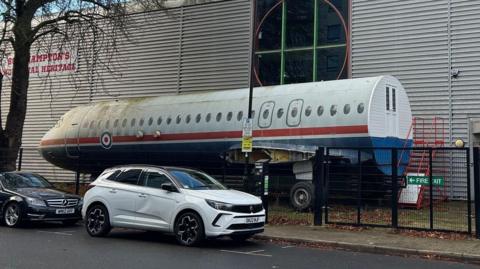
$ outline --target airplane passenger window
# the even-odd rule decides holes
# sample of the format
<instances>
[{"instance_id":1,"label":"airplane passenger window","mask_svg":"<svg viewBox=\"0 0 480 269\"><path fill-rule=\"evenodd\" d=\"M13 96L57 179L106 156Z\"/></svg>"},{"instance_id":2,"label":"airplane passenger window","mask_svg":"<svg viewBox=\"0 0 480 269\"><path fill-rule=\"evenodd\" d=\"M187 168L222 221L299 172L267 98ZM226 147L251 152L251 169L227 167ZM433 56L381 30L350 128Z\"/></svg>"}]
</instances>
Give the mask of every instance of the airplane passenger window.
<instances>
[{"instance_id":1,"label":"airplane passenger window","mask_svg":"<svg viewBox=\"0 0 480 269\"><path fill-rule=\"evenodd\" d=\"M237 115L237 120L240 121L242 120L243 116L243 111L239 111Z\"/></svg>"},{"instance_id":2,"label":"airplane passenger window","mask_svg":"<svg viewBox=\"0 0 480 269\"><path fill-rule=\"evenodd\" d=\"M122 127L126 127L127 121L127 119L124 119L122 123Z\"/></svg>"},{"instance_id":3,"label":"airplane passenger window","mask_svg":"<svg viewBox=\"0 0 480 269\"><path fill-rule=\"evenodd\" d=\"M171 122L172 121L171 117L168 117L166 121L167 123L168 126Z\"/></svg>"},{"instance_id":4,"label":"airplane passenger window","mask_svg":"<svg viewBox=\"0 0 480 269\"><path fill-rule=\"evenodd\" d=\"M190 123L191 119L191 115L189 113L186 118L186 122L187 124Z\"/></svg>"},{"instance_id":5,"label":"airplane passenger window","mask_svg":"<svg viewBox=\"0 0 480 269\"><path fill-rule=\"evenodd\" d=\"M332 105L330 109L330 112L331 116L332 116L336 115L337 111L337 105Z\"/></svg>"},{"instance_id":6,"label":"airplane passenger window","mask_svg":"<svg viewBox=\"0 0 480 269\"><path fill-rule=\"evenodd\" d=\"M153 119L154 118L150 117L148 123L148 124L150 127L153 123Z\"/></svg>"},{"instance_id":7,"label":"airplane passenger window","mask_svg":"<svg viewBox=\"0 0 480 269\"><path fill-rule=\"evenodd\" d=\"M106 128L108 129L110 126L110 122L108 119L106 122Z\"/></svg>"},{"instance_id":8,"label":"airplane passenger window","mask_svg":"<svg viewBox=\"0 0 480 269\"><path fill-rule=\"evenodd\" d=\"M131 127L134 127L136 123L136 119L134 118L132 118L131 122L130 126L131 124Z\"/></svg>"},{"instance_id":9,"label":"airplane passenger window","mask_svg":"<svg viewBox=\"0 0 480 269\"><path fill-rule=\"evenodd\" d=\"M197 114L196 119L196 123L199 123L201 119L201 114L199 114L201 113Z\"/></svg>"},{"instance_id":10,"label":"airplane passenger window","mask_svg":"<svg viewBox=\"0 0 480 269\"><path fill-rule=\"evenodd\" d=\"M86 120L83 125L83 128L87 128L88 127L88 123Z\"/></svg>"},{"instance_id":11,"label":"airplane passenger window","mask_svg":"<svg viewBox=\"0 0 480 269\"><path fill-rule=\"evenodd\" d=\"M211 118L211 113L208 113L206 117L206 122L210 122Z\"/></svg>"},{"instance_id":12,"label":"airplane passenger window","mask_svg":"<svg viewBox=\"0 0 480 269\"><path fill-rule=\"evenodd\" d=\"M160 117L162 116L158 117L157 121L157 125L161 125L162 121L162 117Z\"/></svg>"},{"instance_id":13,"label":"airplane passenger window","mask_svg":"<svg viewBox=\"0 0 480 269\"><path fill-rule=\"evenodd\" d=\"M270 113L270 112L267 108L263 113L262 117L264 118L262 119L267 119Z\"/></svg>"},{"instance_id":14,"label":"airplane passenger window","mask_svg":"<svg viewBox=\"0 0 480 269\"><path fill-rule=\"evenodd\" d=\"M351 109L349 104L345 104L344 109L343 110L344 114L349 114Z\"/></svg>"},{"instance_id":15,"label":"airplane passenger window","mask_svg":"<svg viewBox=\"0 0 480 269\"><path fill-rule=\"evenodd\" d=\"M91 129L93 129L94 123L94 121L91 121L89 127Z\"/></svg>"},{"instance_id":16,"label":"airplane passenger window","mask_svg":"<svg viewBox=\"0 0 480 269\"><path fill-rule=\"evenodd\" d=\"M305 111L305 116L309 117L310 116L312 111L312 107L310 106L308 106Z\"/></svg>"},{"instance_id":17,"label":"airplane passenger window","mask_svg":"<svg viewBox=\"0 0 480 269\"><path fill-rule=\"evenodd\" d=\"M279 108L277 112L277 118L279 118L279 119L283 116L284 112L284 109L283 108Z\"/></svg>"},{"instance_id":18,"label":"airplane passenger window","mask_svg":"<svg viewBox=\"0 0 480 269\"><path fill-rule=\"evenodd\" d=\"M222 113L220 111L218 114L217 112L216 121L219 122L220 121L222 117Z\"/></svg>"},{"instance_id":19,"label":"airplane passenger window","mask_svg":"<svg viewBox=\"0 0 480 269\"><path fill-rule=\"evenodd\" d=\"M231 121L232 117L233 117L233 113L232 112L228 112L227 117L227 121Z\"/></svg>"},{"instance_id":20,"label":"airplane passenger window","mask_svg":"<svg viewBox=\"0 0 480 269\"><path fill-rule=\"evenodd\" d=\"M119 119L116 119L114 122L114 128L118 127Z\"/></svg>"},{"instance_id":21,"label":"airplane passenger window","mask_svg":"<svg viewBox=\"0 0 480 269\"><path fill-rule=\"evenodd\" d=\"M254 119L255 115L255 110L252 110L251 114L251 118Z\"/></svg>"},{"instance_id":22,"label":"airplane passenger window","mask_svg":"<svg viewBox=\"0 0 480 269\"><path fill-rule=\"evenodd\" d=\"M298 108L296 107L294 107L291 111L291 117L295 118L297 116L298 112Z\"/></svg>"},{"instance_id":23,"label":"airplane passenger window","mask_svg":"<svg viewBox=\"0 0 480 269\"><path fill-rule=\"evenodd\" d=\"M364 107L365 109L364 104L365 103L360 103L357 108L357 112L360 114L362 114L364 111Z\"/></svg>"},{"instance_id":24,"label":"airplane passenger window","mask_svg":"<svg viewBox=\"0 0 480 269\"><path fill-rule=\"evenodd\" d=\"M139 126L143 126L144 124L144 118L141 118L139 122Z\"/></svg>"},{"instance_id":25,"label":"airplane passenger window","mask_svg":"<svg viewBox=\"0 0 480 269\"><path fill-rule=\"evenodd\" d=\"M179 114L176 119L176 123L179 124L180 124L181 120L181 116Z\"/></svg>"},{"instance_id":26,"label":"airplane passenger window","mask_svg":"<svg viewBox=\"0 0 480 269\"><path fill-rule=\"evenodd\" d=\"M320 105L317 110L317 114L318 116L322 116L324 111L324 110L323 106Z\"/></svg>"}]
</instances>

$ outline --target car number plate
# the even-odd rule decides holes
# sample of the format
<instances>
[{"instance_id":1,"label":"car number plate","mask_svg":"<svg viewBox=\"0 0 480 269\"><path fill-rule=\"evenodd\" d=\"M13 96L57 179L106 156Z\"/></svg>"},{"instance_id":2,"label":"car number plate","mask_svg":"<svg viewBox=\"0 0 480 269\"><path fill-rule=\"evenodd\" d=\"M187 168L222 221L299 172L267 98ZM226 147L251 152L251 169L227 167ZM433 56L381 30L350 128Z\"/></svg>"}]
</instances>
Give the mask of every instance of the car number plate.
<instances>
[{"instance_id":1,"label":"car number plate","mask_svg":"<svg viewBox=\"0 0 480 269\"><path fill-rule=\"evenodd\" d=\"M76 211L75 210L74 208L66 208L64 209L56 209L56 214L72 214Z\"/></svg>"},{"instance_id":2,"label":"car number plate","mask_svg":"<svg viewBox=\"0 0 480 269\"><path fill-rule=\"evenodd\" d=\"M248 224L251 223L257 223L261 220L260 219L259 217L248 217L250 218L246 218L246 222L244 222Z\"/></svg>"}]
</instances>

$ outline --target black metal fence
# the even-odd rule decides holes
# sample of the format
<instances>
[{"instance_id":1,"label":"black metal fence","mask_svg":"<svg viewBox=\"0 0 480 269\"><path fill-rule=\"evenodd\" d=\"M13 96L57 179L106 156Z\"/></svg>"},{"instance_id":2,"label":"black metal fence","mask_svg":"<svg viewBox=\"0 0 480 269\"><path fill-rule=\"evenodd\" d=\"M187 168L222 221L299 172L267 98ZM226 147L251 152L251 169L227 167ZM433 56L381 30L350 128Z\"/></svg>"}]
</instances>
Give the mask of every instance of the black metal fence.
<instances>
[{"instance_id":1,"label":"black metal fence","mask_svg":"<svg viewBox=\"0 0 480 269\"><path fill-rule=\"evenodd\" d=\"M325 214L325 223L332 224L358 225L431 230L439 231L472 232L472 205L470 179L470 151L465 148L409 148L405 149L389 148L330 148L317 150L315 179L317 199L315 208L316 218L316 224L321 224L321 214Z\"/></svg>"}]
</instances>

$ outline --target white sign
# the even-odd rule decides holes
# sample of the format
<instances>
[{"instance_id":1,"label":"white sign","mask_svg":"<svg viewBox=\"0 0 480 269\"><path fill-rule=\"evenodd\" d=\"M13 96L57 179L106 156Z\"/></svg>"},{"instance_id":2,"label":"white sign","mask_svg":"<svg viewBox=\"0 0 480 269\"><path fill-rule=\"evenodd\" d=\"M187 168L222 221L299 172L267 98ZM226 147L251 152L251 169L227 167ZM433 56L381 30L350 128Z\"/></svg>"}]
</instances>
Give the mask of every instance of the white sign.
<instances>
[{"instance_id":1,"label":"white sign","mask_svg":"<svg viewBox=\"0 0 480 269\"><path fill-rule=\"evenodd\" d=\"M30 76L34 76L43 77L75 73L77 69L77 49L62 49L60 50L50 50L47 52L38 52L30 54L29 68ZM13 54L9 54L2 60L1 72L4 76L11 77L12 73L14 59Z\"/></svg>"},{"instance_id":2,"label":"white sign","mask_svg":"<svg viewBox=\"0 0 480 269\"><path fill-rule=\"evenodd\" d=\"M252 119L249 118L245 118L244 120L242 134L243 137L252 137L253 135L253 123Z\"/></svg>"}]
</instances>

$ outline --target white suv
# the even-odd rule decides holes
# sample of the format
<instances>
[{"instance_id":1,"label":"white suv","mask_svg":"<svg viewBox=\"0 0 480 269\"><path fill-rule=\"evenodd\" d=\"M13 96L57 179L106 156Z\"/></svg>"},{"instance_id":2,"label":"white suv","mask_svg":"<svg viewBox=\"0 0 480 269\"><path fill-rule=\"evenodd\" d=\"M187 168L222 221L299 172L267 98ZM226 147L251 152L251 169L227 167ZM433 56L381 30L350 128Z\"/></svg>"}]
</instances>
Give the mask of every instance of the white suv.
<instances>
[{"instance_id":1,"label":"white suv","mask_svg":"<svg viewBox=\"0 0 480 269\"><path fill-rule=\"evenodd\" d=\"M189 246L197 244L205 238L213 238L227 235L236 240L245 240L254 234L263 232L265 219L265 212L260 199L252 195L242 192L228 189L210 176L200 171L185 168L129 165L111 168L104 171L90 186L84 198L84 204L82 212L87 231L92 236L103 236L109 233L111 227L119 227L161 231L174 234L180 244Z\"/></svg>"}]
</instances>

